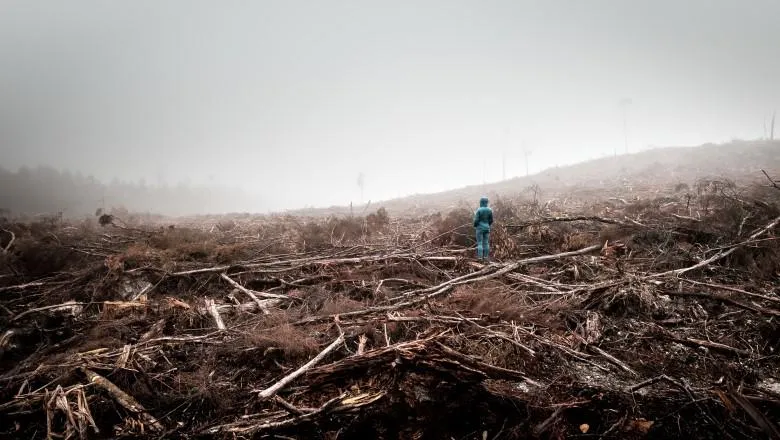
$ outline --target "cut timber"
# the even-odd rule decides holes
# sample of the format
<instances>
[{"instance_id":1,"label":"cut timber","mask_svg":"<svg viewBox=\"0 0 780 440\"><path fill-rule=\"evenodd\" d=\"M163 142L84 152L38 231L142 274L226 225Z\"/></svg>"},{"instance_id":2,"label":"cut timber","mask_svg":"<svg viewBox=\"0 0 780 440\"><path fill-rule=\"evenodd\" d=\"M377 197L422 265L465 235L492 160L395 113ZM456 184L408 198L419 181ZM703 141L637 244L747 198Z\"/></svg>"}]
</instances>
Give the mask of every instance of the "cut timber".
<instances>
[{"instance_id":1,"label":"cut timber","mask_svg":"<svg viewBox=\"0 0 780 440\"><path fill-rule=\"evenodd\" d=\"M148 331L141 335L138 342L143 342L157 337L162 334L162 332L165 327L166 323L166 319L164 318L157 321Z\"/></svg>"},{"instance_id":2,"label":"cut timber","mask_svg":"<svg viewBox=\"0 0 780 440\"><path fill-rule=\"evenodd\" d=\"M214 319L217 327L220 330L225 330L226 327L218 311L214 300L209 298L205 298L206 309L207 309Z\"/></svg>"},{"instance_id":3,"label":"cut timber","mask_svg":"<svg viewBox=\"0 0 780 440\"><path fill-rule=\"evenodd\" d=\"M270 307L278 306L281 303L280 300L272 300L260 300L260 305L253 301L237 304L222 304L215 306L220 313L228 311L253 312L258 310L261 305L266 309Z\"/></svg>"},{"instance_id":4,"label":"cut timber","mask_svg":"<svg viewBox=\"0 0 780 440\"><path fill-rule=\"evenodd\" d=\"M636 377L640 376L636 371L632 369L626 364L622 361L606 352L598 347L594 345L588 345L588 347L611 362L630 374Z\"/></svg>"},{"instance_id":5,"label":"cut timber","mask_svg":"<svg viewBox=\"0 0 780 440\"><path fill-rule=\"evenodd\" d=\"M0 292L10 291L17 290L24 290L35 287L40 287L48 285L49 283L45 281L35 281L31 282L17 285L4 287L0 287Z\"/></svg>"},{"instance_id":6,"label":"cut timber","mask_svg":"<svg viewBox=\"0 0 780 440\"><path fill-rule=\"evenodd\" d=\"M222 273L220 276L235 288L250 296L257 304L263 308L258 297L263 297L269 299L276 299L289 300L290 297L283 295L274 294L263 292L259 292L248 289L244 287L229 277L226 273Z\"/></svg>"},{"instance_id":7,"label":"cut timber","mask_svg":"<svg viewBox=\"0 0 780 440\"><path fill-rule=\"evenodd\" d=\"M222 272L221 277L237 289L243 292L247 295L256 303L259 308L265 315L270 313L260 299L256 296L254 292L244 287L235 281L230 278L227 274L223 273Z\"/></svg>"},{"instance_id":8,"label":"cut timber","mask_svg":"<svg viewBox=\"0 0 780 440\"><path fill-rule=\"evenodd\" d=\"M275 396L274 396L277 403L278 403L287 410L294 415L300 416L306 413L303 410L296 407L281 397L277 395Z\"/></svg>"},{"instance_id":9,"label":"cut timber","mask_svg":"<svg viewBox=\"0 0 780 440\"><path fill-rule=\"evenodd\" d=\"M673 336L669 338L677 342L685 344L704 347L718 351L734 354L741 356L752 357L753 353L749 351L732 347L721 343L691 338L679 338Z\"/></svg>"},{"instance_id":10,"label":"cut timber","mask_svg":"<svg viewBox=\"0 0 780 440\"><path fill-rule=\"evenodd\" d=\"M455 286L462 285L495 278L511 272L524 265L548 261L552 261L557 259L586 254L601 249L602 245L594 245L579 250L523 259L515 262L501 265L497 264L486 265L476 272L452 279L428 288L415 290L399 295L399 298L407 298L412 295L430 292L431 293L398 304L376 307L372 307L367 309L337 314L311 317L294 322L293 325L300 325L327 321L333 319L337 316L344 318L351 318L380 312L384 313L424 303L450 292Z\"/></svg>"},{"instance_id":11,"label":"cut timber","mask_svg":"<svg viewBox=\"0 0 780 440\"><path fill-rule=\"evenodd\" d=\"M539 225L548 223L561 222L588 221L625 226L632 226L632 225L615 219L593 216L574 216L570 217L547 217L539 220L518 224L514 224L506 225L507 228L524 228L531 226Z\"/></svg>"},{"instance_id":12,"label":"cut timber","mask_svg":"<svg viewBox=\"0 0 780 440\"><path fill-rule=\"evenodd\" d=\"M131 396L122 390L106 378L86 368L82 370L86 375L89 381L106 391L116 402L129 411L138 415L143 423L148 426L154 431L159 431L163 430L162 424L146 411L146 409Z\"/></svg>"},{"instance_id":13,"label":"cut timber","mask_svg":"<svg viewBox=\"0 0 780 440\"><path fill-rule=\"evenodd\" d=\"M772 297L764 295L751 292L741 289L729 286L697 281L694 280L684 279L685 282L696 285L701 285L717 289L729 291L742 294L748 296L752 298L768 301L775 303L780 304L780 297Z\"/></svg>"},{"instance_id":14,"label":"cut timber","mask_svg":"<svg viewBox=\"0 0 780 440\"><path fill-rule=\"evenodd\" d=\"M303 413L295 417L278 421L274 421L258 423L247 419L254 416L244 416L240 422L210 428L203 433L207 435L213 435L221 433L237 435L251 435L263 431L275 429L289 428L304 422L310 421L316 417L330 413L349 412L372 404L385 396L385 392L381 391L373 394L369 393L364 393L350 397L346 393L327 401L320 407L309 412Z\"/></svg>"},{"instance_id":15,"label":"cut timber","mask_svg":"<svg viewBox=\"0 0 780 440\"><path fill-rule=\"evenodd\" d=\"M512 370L492 365L478 360L472 357L459 352L446 345L436 341L436 345L448 356L456 360L461 362L465 365L483 372L488 376L492 378L513 379L521 379L534 386L543 386L543 385L531 379L526 375L520 371Z\"/></svg>"},{"instance_id":16,"label":"cut timber","mask_svg":"<svg viewBox=\"0 0 780 440\"><path fill-rule=\"evenodd\" d=\"M734 252L739 248L754 241L756 238L774 228L780 221L780 217L776 217L775 219L763 228L753 234L744 242L733 245L728 249L718 253L707 259L687 268L677 269L651 275L650 277L659 277L671 275L677 276L690 271L704 267L729 255Z\"/></svg>"},{"instance_id":17,"label":"cut timber","mask_svg":"<svg viewBox=\"0 0 780 440\"><path fill-rule=\"evenodd\" d=\"M368 340L365 334L361 334L359 337L359 341L357 350L356 355L358 356L362 355L365 351L365 346Z\"/></svg>"},{"instance_id":18,"label":"cut timber","mask_svg":"<svg viewBox=\"0 0 780 440\"><path fill-rule=\"evenodd\" d=\"M289 374L270 387L259 391L259 397L262 401L275 395L277 392L318 363L344 342L344 336L342 332L338 338L316 356L298 369Z\"/></svg>"},{"instance_id":19,"label":"cut timber","mask_svg":"<svg viewBox=\"0 0 780 440\"><path fill-rule=\"evenodd\" d=\"M768 436L769 438L780 439L780 429L778 429L777 425L765 415L738 391L729 393L731 397L749 416Z\"/></svg>"},{"instance_id":20,"label":"cut timber","mask_svg":"<svg viewBox=\"0 0 780 440\"><path fill-rule=\"evenodd\" d=\"M169 276L176 277L212 273L226 272L232 269L242 268L254 273L275 273L308 267L329 266L345 264L380 263L393 260L441 261L458 262L458 257L421 255L412 253L390 254L381 254L342 258L324 257L304 258L264 263L245 264L228 266L224 265L170 273Z\"/></svg>"},{"instance_id":21,"label":"cut timber","mask_svg":"<svg viewBox=\"0 0 780 440\"><path fill-rule=\"evenodd\" d=\"M689 297L704 298L722 302L733 306L739 308L757 313L778 317L780 317L780 311L764 307L758 307L735 300L723 295L698 292L680 292L668 290L663 293L672 296Z\"/></svg>"},{"instance_id":22,"label":"cut timber","mask_svg":"<svg viewBox=\"0 0 780 440\"><path fill-rule=\"evenodd\" d=\"M10 320L12 321L16 321L27 315L38 312L49 311L58 312L75 316L81 313L84 307L88 303L72 301L65 302L67 303L46 306L27 310L17 315Z\"/></svg>"},{"instance_id":23,"label":"cut timber","mask_svg":"<svg viewBox=\"0 0 780 440\"><path fill-rule=\"evenodd\" d=\"M594 245L584 248L578 250L549 255L528 258L520 260L513 264L522 265L531 264L554 260L568 257L581 255L596 251L602 248L601 244Z\"/></svg>"},{"instance_id":24,"label":"cut timber","mask_svg":"<svg viewBox=\"0 0 780 440\"><path fill-rule=\"evenodd\" d=\"M508 335L492 330L477 323L471 320L467 320L463 317L463 321L469 323L494 336L498 338L506 341L522 349L527 352L530 356L534 357L536 354L534 350L516 340L516 339L508 336Z\"/></svg>"}]
</instances>

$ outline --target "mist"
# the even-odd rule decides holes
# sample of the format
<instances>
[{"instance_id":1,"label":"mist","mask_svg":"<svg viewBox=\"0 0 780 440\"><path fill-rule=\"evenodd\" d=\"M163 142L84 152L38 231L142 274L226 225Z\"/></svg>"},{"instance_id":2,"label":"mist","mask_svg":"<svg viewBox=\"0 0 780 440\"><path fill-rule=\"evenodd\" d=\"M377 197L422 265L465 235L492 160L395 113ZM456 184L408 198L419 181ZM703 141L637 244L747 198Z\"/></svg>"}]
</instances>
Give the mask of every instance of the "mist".
<instances>
[{"instance_id":1,"label":"mist","mask_svg":"<svg viewBox=\"0 0 780 440\"><path fill-rule=\"evenodd\" d=\"M1 1L0 15L0 167L12 173L22 167L47 166L108 182L120 180L158 188L176 185L230 189L243 194L227 205L216 196L177 208L175 212L236 210L262 212L311 206L346 205L493 182L562 165L659 146L679 146L765 137L765 125L780 101L780 29L776 24L780 2L765 0L746 2L721 0L655 1L598 0L589 2L561 1L242 2L160 1L107 2L74 0L67 2ZM366 177L363 192L357 183L360 172ZM121 194L108 203L123 204ZM165 212L165 202L153 206Z\"/></svg>"}]
</instances>

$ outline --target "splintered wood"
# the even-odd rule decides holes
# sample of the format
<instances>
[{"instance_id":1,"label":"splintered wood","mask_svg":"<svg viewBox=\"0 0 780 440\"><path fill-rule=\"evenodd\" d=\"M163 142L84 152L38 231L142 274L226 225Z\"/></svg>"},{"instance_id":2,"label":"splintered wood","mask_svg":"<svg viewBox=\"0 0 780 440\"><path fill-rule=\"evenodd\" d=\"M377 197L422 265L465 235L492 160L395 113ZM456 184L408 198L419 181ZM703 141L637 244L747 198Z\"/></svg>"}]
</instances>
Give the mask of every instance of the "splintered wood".
<instances>
[{"instance_id":1,"label":"splintered wood","mask_svg":"<svg viewBox=\"0 0 780 440\"><path fill-rule=\"evenodd\" d=\"M225 330L226 328L221 316L218 311L214 300L210 298L205 298L205 302L206 308L213 318L218 329L221 330Z\"/></svg>"},{"instance_id":2,"label":"splintered wood","mask_svg":"<svg viewBox=\"0 0 780 440\"><path fill-rule=\"evenodd\" d=\"M281 379L273 385L263 390L258 391L258 397L263 400L267 399L277 393L281 389L314 366L344 342L344 335L342 334L321 352L308 362Z\"/></svg>"},{"instance_id":3,"label":"splintered wood","mask_svg":"<svg viewBox=\"0 0 780 440\"><path fill-rule=\"evenodd\" d=\"M116 402L124 408L140 417L142 423L146 425L153 431L162 431L164 428L157 420L147 412L145 408L132 397L104 377L88 369L83 369L84 372L90 382L98 386L108 393Z\"/></svg>"}]
</instances>

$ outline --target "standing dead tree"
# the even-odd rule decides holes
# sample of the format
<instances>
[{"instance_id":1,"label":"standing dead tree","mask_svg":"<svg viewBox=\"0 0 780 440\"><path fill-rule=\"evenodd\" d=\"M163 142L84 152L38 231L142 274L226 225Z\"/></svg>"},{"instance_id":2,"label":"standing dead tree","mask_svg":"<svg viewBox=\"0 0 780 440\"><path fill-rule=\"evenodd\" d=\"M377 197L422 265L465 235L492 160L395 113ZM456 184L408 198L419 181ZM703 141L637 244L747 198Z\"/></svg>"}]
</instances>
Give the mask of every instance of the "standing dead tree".
<instances>
[{"instance_id":1,"label":"standing dead tree","mask_svg":"<svg viewBox=\"0 0 780 440\"><path fill-rule=\"evenodd\" d=\"M362 204L364 199L365 179L364 173L360 172L357 179L357 186L359 187L360 191L360 203Z\"/></svg>"}]
</instances>

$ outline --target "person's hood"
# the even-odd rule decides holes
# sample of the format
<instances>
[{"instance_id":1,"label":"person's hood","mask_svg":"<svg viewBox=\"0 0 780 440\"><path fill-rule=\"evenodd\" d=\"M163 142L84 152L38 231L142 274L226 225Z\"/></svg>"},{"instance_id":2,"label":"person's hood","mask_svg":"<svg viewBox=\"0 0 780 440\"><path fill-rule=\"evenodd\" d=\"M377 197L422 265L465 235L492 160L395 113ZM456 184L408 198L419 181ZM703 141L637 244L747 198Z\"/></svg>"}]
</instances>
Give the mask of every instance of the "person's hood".
<instances>
[{"instance_id":1,"label":"person's hood","mask_svg":"<svg viewBox=\"0 0 780 440\"><path fill-rule=\"evenodd\" d=\"M480 200L480 207L487 207L488 205L488 198L486 197L482 197Z\"/></svg>"}]
</instances>

